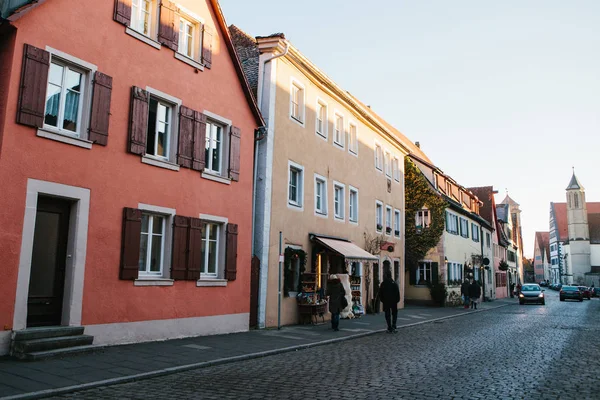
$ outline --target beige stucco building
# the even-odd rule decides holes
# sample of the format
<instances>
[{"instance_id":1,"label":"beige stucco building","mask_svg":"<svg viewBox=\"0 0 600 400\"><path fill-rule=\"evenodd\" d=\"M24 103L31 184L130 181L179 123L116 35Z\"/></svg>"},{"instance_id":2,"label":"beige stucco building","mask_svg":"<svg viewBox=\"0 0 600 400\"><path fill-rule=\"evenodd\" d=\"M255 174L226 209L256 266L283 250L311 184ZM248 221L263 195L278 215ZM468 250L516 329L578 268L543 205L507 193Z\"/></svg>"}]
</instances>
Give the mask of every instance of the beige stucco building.
<instances>
[{"instance_id":1,"label":"beige stucco building","mask_svg":"<svg viewBox=\"0 0 600 400\"><path fill-rule=\"evenodd\" d=\"M299 292L324 292L328 275L333 273L350 275L353 312L365 311L383 275L384 268L389 268L400 287L404 288L404 206L403 159L413 145L399 132L386 123L370 109L336 84L286 40L283 34L254 38L231 26L231 32L250 84L255 88L258 102L267 124L267 130L257 142L255 159L256 167L254 254L260 262L258 293L258 326L265 327L299 323L297 296ZM367 237L372 239L370 253L364 251Z\"/></svg>"}]
</instances>

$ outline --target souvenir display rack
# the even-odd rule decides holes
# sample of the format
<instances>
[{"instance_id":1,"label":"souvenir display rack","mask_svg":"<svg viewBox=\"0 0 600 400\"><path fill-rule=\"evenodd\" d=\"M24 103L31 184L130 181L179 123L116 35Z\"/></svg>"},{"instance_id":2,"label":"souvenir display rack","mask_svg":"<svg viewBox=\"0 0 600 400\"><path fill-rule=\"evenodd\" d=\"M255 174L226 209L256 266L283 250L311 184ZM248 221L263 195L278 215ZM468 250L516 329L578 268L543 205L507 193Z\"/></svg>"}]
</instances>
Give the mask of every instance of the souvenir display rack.
<instances>
[{"instance_id":1,"label":"souvenir display rack","mask_svg":"<svg viewBox=\"0 0 600 400\"><path fill-rule=\"evenodd\" d=\"M316 273L303 273L301 277L301 285L302 291L298 296L298 308L300 319L300 323L304 323L308 320L312 324L318 323L318 319L321 318L321 323L325 322L324 316L327 311L328 302L320 297L317 287L317 279L318 277Z\"/></svg>"}]
</instances>

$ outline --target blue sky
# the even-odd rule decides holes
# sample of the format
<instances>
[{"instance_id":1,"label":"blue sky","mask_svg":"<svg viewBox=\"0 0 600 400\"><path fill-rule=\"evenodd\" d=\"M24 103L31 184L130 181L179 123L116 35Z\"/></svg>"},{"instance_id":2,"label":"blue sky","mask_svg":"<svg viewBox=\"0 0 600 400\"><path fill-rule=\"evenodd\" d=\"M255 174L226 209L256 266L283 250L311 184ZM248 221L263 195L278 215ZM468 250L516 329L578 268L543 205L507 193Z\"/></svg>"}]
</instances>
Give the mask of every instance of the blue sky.
<instances>
[{"instance_id":1,"label":"blue sky","mask_svg":"<svg viewBox=\"0 0 600 400\"><path fill-rule=\"evenodd\" d=\"M498 190L497 201L502 201L507 188L511 197L521 204L525 255L532 256L535 230L548 230L549 201L564 201L573 166L586 191L587 201L600 201L600 185L596 177L600 155L600 1L590 0L461 0L377 1L341 0L292 2L276 0L220 0L228 24L235 24L253 36L282 32L306 56L340 85L376 111L413 141L419 141L423 150L442 170L466 187L492 185Z\"/></svg>"}]
</instances>

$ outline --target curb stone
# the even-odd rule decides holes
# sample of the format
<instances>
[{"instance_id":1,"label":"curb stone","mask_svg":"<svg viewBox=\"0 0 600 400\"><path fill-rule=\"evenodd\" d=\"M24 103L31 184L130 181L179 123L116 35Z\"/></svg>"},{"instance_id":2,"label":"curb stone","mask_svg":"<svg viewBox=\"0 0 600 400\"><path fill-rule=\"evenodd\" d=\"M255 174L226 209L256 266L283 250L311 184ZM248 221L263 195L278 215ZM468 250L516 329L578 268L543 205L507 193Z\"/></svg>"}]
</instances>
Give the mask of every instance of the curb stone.
<instances>
[{"instance_id":1,"label":"curb stone","mask_svg":"<svg viewBox=\"0 0 600 400\"><path fill-rule=\"evenodd\" d=\"M21 394L4 397L0 397L0 400L30 400L65 394L102 387L133 382L177 373L187 371L260 358L336 343L360 338L380 333L386 332L386 329L379 329L338 338L328 339L316 342L242 355L189 364L173 367L166 368L159 370L121 377L108 379L76 385ZM511 304L502 304L493 307L470 311L459 314L440 317L399 326L398 329L402 329L448 319L455 318L470 314L493 310L510 305Z\"/></svg>"}]
</instances>

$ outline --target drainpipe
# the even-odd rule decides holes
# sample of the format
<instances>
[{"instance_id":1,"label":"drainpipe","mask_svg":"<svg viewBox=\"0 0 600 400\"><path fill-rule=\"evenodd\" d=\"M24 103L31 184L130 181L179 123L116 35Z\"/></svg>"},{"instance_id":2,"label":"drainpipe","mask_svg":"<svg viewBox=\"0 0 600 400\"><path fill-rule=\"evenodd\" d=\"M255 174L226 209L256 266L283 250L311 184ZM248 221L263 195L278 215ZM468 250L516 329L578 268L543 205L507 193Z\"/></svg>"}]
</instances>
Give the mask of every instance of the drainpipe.
<instances>
[{"instance_id":1,"label":"drainpipe","mask_svg":"<svg viewBox=\"0 0 600 400\"><path fill-rule=\"evenodd\" d=\"M253 195L252 204L252 238L251 249L252 257L254 257L256 253L255 237L256 227L256 199L257 191L258 161L258 155L260 143L267 137L268 131L268 121L266 126L260 127L255 138L254 147ZM263 67L262 76L259 82L260 86L257 91L257 100L260 111L264 114L264 111L262 105L262 92L264 89L265 64L277 58L282 57L288 54L289 46L289 42L286 41L286 46L284 50L281 54L274 55L263 61ZM258 326L261 327L261 313L260 315L261 303L265 303L261 299L260 289L261 291L262 273L263 269L268 267L263 265L265 260L260 260L259 284L258 315ZM262 306L266 307L266 303L262 305ZM269 116L270 118L274 118L274 116Z\"/></svg>"}]
</instances>

